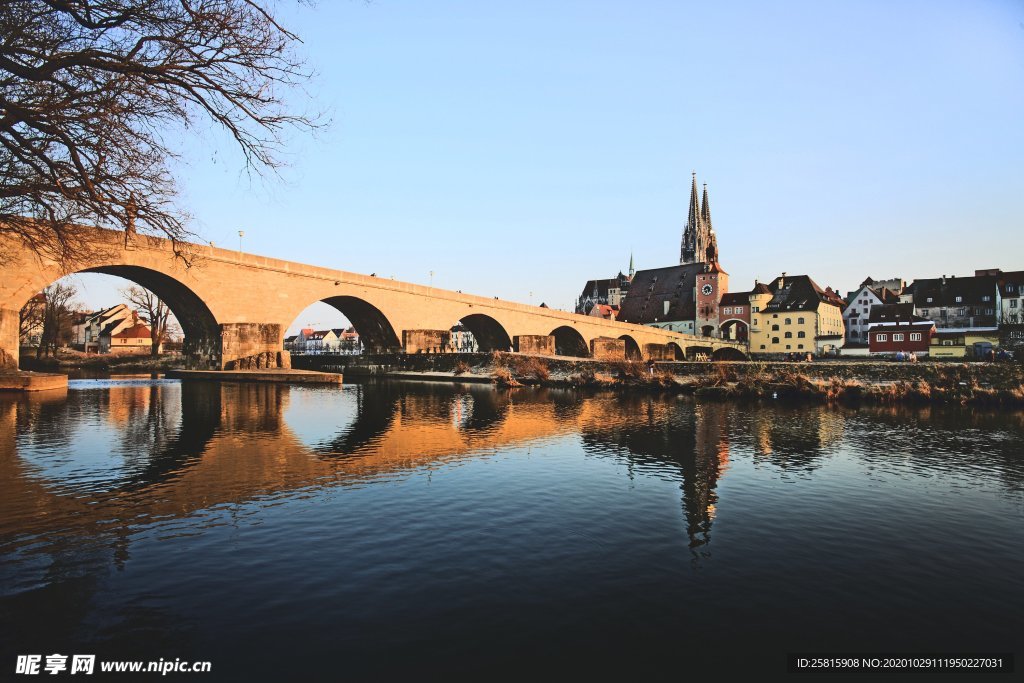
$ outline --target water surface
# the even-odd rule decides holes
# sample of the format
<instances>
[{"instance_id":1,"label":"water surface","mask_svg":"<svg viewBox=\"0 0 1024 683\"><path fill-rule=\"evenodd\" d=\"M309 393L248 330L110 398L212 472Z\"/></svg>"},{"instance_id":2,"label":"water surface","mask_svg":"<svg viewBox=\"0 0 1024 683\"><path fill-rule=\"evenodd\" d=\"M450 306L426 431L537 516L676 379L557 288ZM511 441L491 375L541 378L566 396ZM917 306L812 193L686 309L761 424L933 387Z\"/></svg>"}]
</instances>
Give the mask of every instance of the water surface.
<instances>
[{"instance_id":1,"label":"water surface","mask_svg":"<svg viewBox=\"0 0 1024 683\"><path fill-rule=\"evenodd\" d=\"M675 396L635 396L407 383L360 384L329 388L191 383L139 378L72 381L66 394L0 400L0 667L11 673L16 653L95 653L101 658L211 660L214 680L578 679L611 676L680 680L695 674L782 673L790 651L1021 651L1024 620L1024 417L953 410L890 410L703 403Z\"/></svg>"}]
</instances>

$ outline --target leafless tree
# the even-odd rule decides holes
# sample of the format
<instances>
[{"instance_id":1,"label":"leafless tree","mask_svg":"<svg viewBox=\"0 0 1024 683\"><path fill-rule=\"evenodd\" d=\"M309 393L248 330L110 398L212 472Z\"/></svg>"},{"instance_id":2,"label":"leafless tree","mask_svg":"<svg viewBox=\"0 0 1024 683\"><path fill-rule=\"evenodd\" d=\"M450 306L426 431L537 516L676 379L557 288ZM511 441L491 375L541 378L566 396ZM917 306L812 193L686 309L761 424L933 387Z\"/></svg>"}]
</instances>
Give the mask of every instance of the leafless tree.
<instances>
[{"instance_id":1,"label":"leafless tree","mask_svg":"<svg viewBox=\"0 0 1024 683\"><path fill-rule=\"evenodd\" d=\"M170 317L170 310L165 303L149 290L139 287L132 286L120 291L129 304L140 312L140 316L150 328L151 338L151 356L159 356L160 348L167 336Z\"/></svg>"},{"instance_id":2,"label":"leafless tree","mask_svg":"<svg viewBox=\"0 0 1024 683\"><path fill-rule=\"evenodd\" d=\"M42 291L45 298L43 321L43 329L40 343L37 349L37 358L51 354L56 356L58 347L69 342L71 338L71 322L72 312L71 303L77 292L76 288L72 285L57 281Z\"/></svg>"},{"instance_id":3,"label":"leafless tree","mask_svg":"<svg viewBox=\"0 0 1024 683\"><path fill-rule=\"evenodd\" d=\"M34 337L41 335L45 313L45 296L41 293L32 297L21 310L19 316L19 339L21 344L31 343L30 340Z\"/></svg>"},{"instance_id":4,"label":"leafless tree","mask_svg":"<svg viewBox=\"0 0 1024 683\"><path fill-rule=\"evenodd\" d=\"M175 182L168 162L178 156L171 141L180 132L211 122L228 133L243 153L247 170L263 173L278 168L285 130L316 126L315 117L290 111L284 96L310 77L293 50L299 38L281 25L259 0L3 0L0 4L0 233L16 234L41 255L67 263L88 248L76 226L94 224L168 237L175 242L189 236L185 213L175 205Z\"/></svg>"}]
</instances>

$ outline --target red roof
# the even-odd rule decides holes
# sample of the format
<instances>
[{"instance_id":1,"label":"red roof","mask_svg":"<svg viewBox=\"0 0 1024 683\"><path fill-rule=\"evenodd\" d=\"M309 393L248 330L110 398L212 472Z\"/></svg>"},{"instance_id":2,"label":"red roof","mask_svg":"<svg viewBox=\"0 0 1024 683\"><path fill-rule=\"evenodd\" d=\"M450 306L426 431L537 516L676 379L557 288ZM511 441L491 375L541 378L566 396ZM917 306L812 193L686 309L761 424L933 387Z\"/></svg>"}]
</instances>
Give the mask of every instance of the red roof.
<instances>
[{"instance_id":1,"label":"red roof","mask_svg":"<svg viewBox=\"0 0 1024 683\"><path fill-rule=\"evenodd\" d=\"M151 339L151 334L149 329L145 324L137 323L137 324L111 336L113 338L140 338Z\"/></svg>"}]
</instances>

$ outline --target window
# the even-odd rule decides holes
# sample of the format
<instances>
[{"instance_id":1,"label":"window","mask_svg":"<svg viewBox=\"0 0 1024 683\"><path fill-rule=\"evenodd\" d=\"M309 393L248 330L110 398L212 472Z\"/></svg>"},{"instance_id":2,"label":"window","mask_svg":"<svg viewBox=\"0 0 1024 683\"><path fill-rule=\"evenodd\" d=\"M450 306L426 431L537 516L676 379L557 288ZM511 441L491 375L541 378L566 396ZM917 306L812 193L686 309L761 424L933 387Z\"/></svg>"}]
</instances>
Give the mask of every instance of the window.
<instances>
[{"instance_id":1,"label":"window","mask_svg":"<svg viewBox=\"0 0 1024 683\"><path fill-rule=\"evenodd\" d=\"M790 344L787 344L786 347L787 350L790 350L792 348Z\"/></svg>"},{"instance_id":2,"label":"window","mask_svg":"<svg viewBox=\"0 0 1024 683\"><path fill-rule=\"evenodd\" d=\"M1012 308L1017 308L1018 303L1018 299L1011 299L1009 302L1009 307Z\"/></svg>"},{"instance_id":3,"label":"window","mask_svg":"<svg viewBox=\"0 0 1024 683\"><path fill-rule=\"evenodd\" d=\"M869 314L869 308L863 308L863 309L862 313L866 315Z\"/></svg>"},{"instance_id":4,"label":"window","mask_svg":"<svg viewBox=\"0 0 1024 683\"><path fill-rule=\"evenodd\" d=\"M989 295L985 295L982 297L982 301L985 302L991 301L991 296Z\"/></svg>"},{"instance_id":5,"label":"window","mask_svg":"<svg viewBox=\"0 0 1024 683\"><path fill-rule=\"evenodd\" d=\"M921 309L921 310L920 314L923 316L928 316L928 309Z\"/></svg>"},{"instance_id":6,"label":"window","mask_svg":"<svg viewBox=\"0 0 1024 683\"><path fill-rule=\"evenodd\" d=\"M887 341L887 334L877 333L876 333L875 337L875 341L878 342L883 342Z\"/></svg>"},{"instance_id":7,"label":"window","mask_svg":"<svg viewBox=\"0 0 1024 683\"><path fill-rule=\"evenodd\" d=\"M776 318L778 318L778 314L776 313L771 317Z\"/></svg>"},{"instance_id":8,"label":"window","mask_svg":"<svg viewBox=\"0 0 1024 683\"><path fill-rule=\"evenodd\" d=\"M926 302L928 303L932 303L933 301L933 297L927 297Z\"/></svg>"},{"instance_id":9,"label":"window","mask_svg":"<svg viewBox=\"0 0 1024 683\"><path fill-rule=\"evenodd\" d=\"M739 307L735 307L735 314L737 314L738 315L743 313L744 312L744 308L741 306Z\"/></svg>"},{"instance_id":10,"label":"window","mask_svg":"<svg viewBox=\"0 0 1024 683\"><path fill-rule=\"evenodd\" d=\"M965 316L966 314L966 309L964 308L960 308L956 309L956 315L959 316Z\"/></svg>"},{"instance_id":11,"label":"window","mask_svg":"<svg viewBox=\"0 0 1024 683\"><path fill-rule=\"evenodd\" d=\"M792 332L788 331L787 331L784 336L788 339L792 338Z\"/></svg>"},{"instance_id":12,"label":"window","mask_svg":"<svg viewBox=\"0 0 1024 683\"><path fill-rule=\"evenodd\" d=\"M790 325L792 323L792 319L790 318L785 318L784 322L786 325Z\"/></svg>"},{"instance_id":13,"label":"window","mask_svg":"<svg viewBox=\"0 0 1024 683\"><path fill-rule=\"evenodd\" d=\"M1013 284L1008 284L1006 287L1007 293L1011 293L1015 291L1014 286Z\"/></svg>"},{"instance_id":14,"label":"window","mask_svg":"<svg viewBox=\"0 0 1024 683\"><path fill-rule=\"evenodd\" d=\"M961 303L963 301L963 297L961 296L956 296L955 298L955 302L957 303Z\"/></svg>"},{"instance_id":15,"label":"window","mask_svg":"<svg viewBox=\"0 0 1024 683\"><path fill-rule=\"evenodd\" d=\"M778 337L773 337L772 339L772 343L774 344L778 344L780 340L779 339Z\"/></svg>"},{"instance_id":16,"label":"window","mask_svg":"<svg viewBox=\"0 0 1024 683\"><path fill-rule=\"evenodd\" d=\"M893 336L893 341L896 342L900 342L904 341L904 334L900 333L894 333Z\"/></svg>"},{"instance_id":17,"label":"window","mask_svg":"<svg viewBox=\"0 0 1024 683\"><path fill-rule=\"evenodd\" d=\"M921 341L922 337L922 333L910 333L910 341Z\"/></svg>"},{"instance_id":18,"label":"window","mask_svg":"<svg viewBox=\"0 0 1024 683\"><path fill-rule=\"evenodd\" d=\"M779 331L779 325L777 324L773 324L772 327L772 331Z\"/></svg>"},{"instance_id":19,"label":"window","mask_svg":"<svg viewBox=\"0 0 1024 683\"><path fill-rule=\"evenodd\" d=\"M732 310L730 307L727 307L723 309L724 314L729 315L731 314Z\"/></svg>"},{"instance_id":20,"label":"window","mask_svg":"<svg viewBox=\"0 0 1024 683\"><path fill-rule=\"evenodd\" d=\"M985 310L985 314L988 315L993 315L994 313L994 309L992 308L986 308Z\"/></svg>"},{"instance_id":21,"label":"window","mask_svg":"<svg viewBox=\"0 0 1024 683\"><path fill-rule=\"evenodd\" d=\"M855 330L850 332L850 336L855 339L859 337L859 333Z\"/></svg>"},{"instance_id":22,"label":"window","mask_svg":"<svg viewBox=\"0 0 1024 683\"><path fill-rule=\"evenodd\" d=\"M762 350L766 348L766 345L762 344L760 345L760 349L762 349Z\"/></svg>"},{"instance_id":23,"label":"window","mask_svg":"<svg viewBox=\"0 0 1024 683\"><path fill-rule=\"evenodd\" d=\"M802 344L798 344L797 347L799 349L803 349L804 347L804 345Z\"/></svg>"},{"instance_id":24,"label":"window","mask_svg":"<svg viewBox=\"0 0 1024 683\"><path fill-rule=\"evenodd\" d=\"M799 338L804 338L807 336L806 335L805 331L798 331L797 336ZM853 334L856 336L856 333Z\"/></svg>"},{"instance_id":25,"label":"window","mask_svg":"<svg viewBox=\"0 0 1024 683\"><path fill-rule=\"evenodd\" d=\"M803 324L805 323L805 319L803 317L799 317L801 318L798 318L798 324Z\"/></svg>"},{"instance_id":26,"label":"window","mask_svg":"<svg viewBox=\"0 0 1024 683\"><path fill-rule=\"evenodd\" d=\"M755 313L760 311L760 307L758 306L752 306L752 312L754 312Z\"/></svg>"}]
</instances>

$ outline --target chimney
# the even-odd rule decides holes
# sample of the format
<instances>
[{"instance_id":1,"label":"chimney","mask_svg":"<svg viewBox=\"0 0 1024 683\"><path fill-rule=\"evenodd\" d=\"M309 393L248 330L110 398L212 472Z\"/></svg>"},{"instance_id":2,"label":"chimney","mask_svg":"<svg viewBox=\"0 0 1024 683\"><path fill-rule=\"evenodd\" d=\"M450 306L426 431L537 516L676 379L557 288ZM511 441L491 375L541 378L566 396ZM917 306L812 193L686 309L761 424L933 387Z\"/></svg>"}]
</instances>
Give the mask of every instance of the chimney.
<instances>
[{"instance_id":1,"label":"chimney","mask_svg":"<svg viewBox=\"0 0 1024 683\"><path fill-rule=\"evenodd\" d=\"M944 273L941 278L941 284L945 285L946 281L946 276Z\"/></svg>"},{"instance_id":2,"label":"chimney","mask_svg":"<svg viewBox=\"0 0 1024 683\"><path fill-rule=\"evenodd\" d=\"M786 272L782 272L780 277L778 278L776 282L777 286L778 289L782 289L784 285L785 280Z\"/></svg>"}]
</instances>

